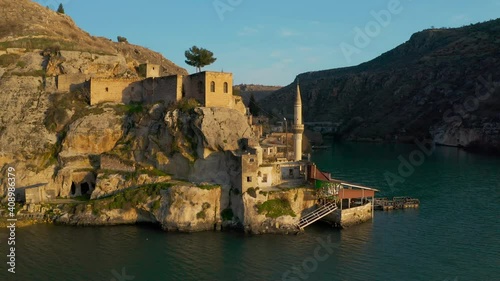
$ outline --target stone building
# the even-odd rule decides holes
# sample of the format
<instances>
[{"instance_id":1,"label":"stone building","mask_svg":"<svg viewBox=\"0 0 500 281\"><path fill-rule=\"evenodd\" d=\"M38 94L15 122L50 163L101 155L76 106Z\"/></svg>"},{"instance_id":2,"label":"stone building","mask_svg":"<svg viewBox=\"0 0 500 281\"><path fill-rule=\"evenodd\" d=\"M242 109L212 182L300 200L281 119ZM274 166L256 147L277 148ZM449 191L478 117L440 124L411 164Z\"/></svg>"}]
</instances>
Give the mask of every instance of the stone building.
<instances>
[{"instance_id":1,"label":"stone building","mask_svg":"<svg viewBox=\"0 0 500 281\"><path fill-rule=\"evenodd\" d=\"M146 64L141 64L139 67L139 73L142 77L151 78L156 78L161 76L161 66L156 64L144 63Z\"/></svg>"},{"instance_id":2,"label":"stone building","mask_svg":"<svg viewBox=\"0 0 500 281\"><path fill-rule=\"evenodd\" d=\"M127 104L133 102L151 103L162 102L168 103L173 102L177 102L184 98L197 100L204 107L223 107L235 109L241 112L242 114L246 114L246 109L240 96L233 96L233 77L232 73L206 71L185 76L179 75L161 76L161 66L152 64L144 64L139 67L139 74L145 78L115 78L93 77L81 74L71 74L59 75L57 78L57 87L58 92L69 92L84 88L88 89L89 100L91 105L107 102Z\"/></svg>"},{"instance_id":3,"label":"stone building","mask_svg":"<svg viewBox=\"0 0 500 281\"><path fill-rule=\"evenodd\" d=\"M262 143L255 146L246 148L241 155L241 167L242 171L241 186L242 192L246 192L250 188L268 189L278 187L293 187L305 185L308 178L307 172L310 162L302 160L303 153L302 144L303 125L302 122L302 106L299 86L297 84L297 90L295 106L295 123L293 127L293 134L283 134L275 137L276 141L268 138ZM287 138L293 141L293 150L288 152Z\"/></svg>"}]
</instances>

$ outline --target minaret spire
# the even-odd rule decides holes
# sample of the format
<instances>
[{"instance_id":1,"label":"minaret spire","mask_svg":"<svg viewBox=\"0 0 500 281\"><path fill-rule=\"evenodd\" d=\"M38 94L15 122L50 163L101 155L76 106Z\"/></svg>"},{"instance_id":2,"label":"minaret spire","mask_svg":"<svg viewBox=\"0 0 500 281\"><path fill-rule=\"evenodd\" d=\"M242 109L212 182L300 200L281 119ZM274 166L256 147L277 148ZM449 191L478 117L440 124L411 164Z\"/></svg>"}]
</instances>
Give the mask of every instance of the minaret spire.
<instances>
[{"instance_id":1,"label":"minaret spire","mask_svg":"<svg viewBox=\"0 0 500 281\"><path fill-rule=\"evenodd\" d=\"M294 106L294 124L293 129L294 137L293 135L294 143L294 161L302 161L302 135L304 131L304 126L302 120L302 103L300 89L299 80L297 77L297 83L296 98Z\"/></svg>"}]
</instances>

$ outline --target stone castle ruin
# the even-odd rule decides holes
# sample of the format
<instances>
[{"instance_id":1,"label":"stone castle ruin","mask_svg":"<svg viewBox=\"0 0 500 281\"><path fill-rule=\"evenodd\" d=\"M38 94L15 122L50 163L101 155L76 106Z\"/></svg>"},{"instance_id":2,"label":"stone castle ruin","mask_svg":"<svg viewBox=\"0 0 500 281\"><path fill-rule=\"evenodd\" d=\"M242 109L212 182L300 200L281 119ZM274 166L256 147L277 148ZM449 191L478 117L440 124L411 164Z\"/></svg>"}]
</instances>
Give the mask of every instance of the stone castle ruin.
<instances>
[{"instance_id":1,"label":"stone castle ruin","mask_svg":"<svg viewBox=\"0 0 500 281\"><path fill-rule=\"evenodd\" d=\"M208 107L222 107L235 109L246 115L246 109L240 96L233 96L233 77L232 73L206 71L189 75L177 75L161 76L161 65L145 63L139 66L139 74L145 78L113 78L93 77L89 75L81 74L65 74L57 76L57 88L58 92L65 92L74 91L80 89L87 89L89 97L90 105L94 105L107 102L127 104L133 102L153 104L159 102L171 103L180 101L182 99L194 99L201 103L201 106Z\"/></svg>"}]
</instances>

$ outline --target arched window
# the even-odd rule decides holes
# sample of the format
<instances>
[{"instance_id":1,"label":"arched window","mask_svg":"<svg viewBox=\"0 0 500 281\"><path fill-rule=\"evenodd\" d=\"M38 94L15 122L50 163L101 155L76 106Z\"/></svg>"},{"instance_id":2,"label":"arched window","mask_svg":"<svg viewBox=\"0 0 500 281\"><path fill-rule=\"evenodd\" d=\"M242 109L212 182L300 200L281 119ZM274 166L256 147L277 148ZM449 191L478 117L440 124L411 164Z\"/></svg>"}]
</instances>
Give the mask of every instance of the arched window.
<instances>
[{"instance_id":1,"label":"arched window","mask_svg":"<svg viewBox=\"0 0 500 281\"><path fill-rule=\"evenodd\" d=\"M224 82L224 87L223 85L224 89L224 93L228 93L229 92L228 87L228 83L226 82Z\"/></svg>"},{"instance_id":2,"label":"arched window","mask_svg":"<svg viewBox=\"0 0 500 281\"><path fill-rule=\"evenodd\" d=\"M213 80L210 85L211 92L215 92L215 83Z\"/></svg>"},{"instance_id":3,"label":"arched window","mask_svg":"<svg viewBox=\"0 0 500 281\"><path fill-rule=\"evenodd\" d=\"M109 88L107 86L105 89L106 92L109 92Z\"/></svg>"}]
</instances>

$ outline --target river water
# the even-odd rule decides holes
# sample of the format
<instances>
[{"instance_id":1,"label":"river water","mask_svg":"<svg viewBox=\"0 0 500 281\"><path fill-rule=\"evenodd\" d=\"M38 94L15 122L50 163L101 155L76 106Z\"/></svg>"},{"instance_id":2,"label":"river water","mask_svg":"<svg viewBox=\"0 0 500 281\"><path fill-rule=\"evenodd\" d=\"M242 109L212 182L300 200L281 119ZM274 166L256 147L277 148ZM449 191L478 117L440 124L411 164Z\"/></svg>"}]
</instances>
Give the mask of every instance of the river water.
<instances>
[{"instance_id":1,"label":"river water","mask_svg":"<svg viewBox=\"0 0 500 281\"><path fill-rule=\"evenodd\" d=\"M0 280L69 281L107 280L115 281L198 280L394 280L500 280L500 158L470 154L455 148L439 147L423 159L413 159L424 163L414 167L413 173L397 172L402 159L406 159L417 148L409 145L344 143L334 145L331 149L314 152L313 159L320 168L333 174L337 178L378 188L382 196L412 196L421 199L421 207L417 209L375 213L374 221L342 230L333 229L321 223L308 227L303 235L292 236L270 235L250 236L239 233L220 233L210 232L190 234L166 233L149 226L128 226L83 228L63 226L39 225L17 229L16 274L6 272L6 232L2 229ZM396 184L389 187L385 175L389 172L400 177Z\"/></svg>"}]
</instances>

